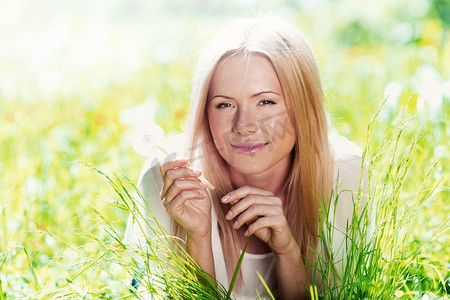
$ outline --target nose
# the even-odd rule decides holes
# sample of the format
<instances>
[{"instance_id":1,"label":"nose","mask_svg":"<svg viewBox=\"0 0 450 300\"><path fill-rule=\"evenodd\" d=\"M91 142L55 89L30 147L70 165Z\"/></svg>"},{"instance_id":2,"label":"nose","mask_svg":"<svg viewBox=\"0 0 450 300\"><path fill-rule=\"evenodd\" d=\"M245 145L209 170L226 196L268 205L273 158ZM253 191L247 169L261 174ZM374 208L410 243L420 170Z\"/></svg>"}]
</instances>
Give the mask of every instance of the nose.
<instances>
[{"instance_id":1,"label":"nose","mask_svg":"<svg viewBox=\"0 0 450 300\"><path fill-rule=\"evenodd\" d=\"M254 120L252 112L242 110L237 113L235 121L233 128L233 131L241 135L249 135L253 134L257 131L258 127L256 120Z\"/></svg>"}]
</instances>

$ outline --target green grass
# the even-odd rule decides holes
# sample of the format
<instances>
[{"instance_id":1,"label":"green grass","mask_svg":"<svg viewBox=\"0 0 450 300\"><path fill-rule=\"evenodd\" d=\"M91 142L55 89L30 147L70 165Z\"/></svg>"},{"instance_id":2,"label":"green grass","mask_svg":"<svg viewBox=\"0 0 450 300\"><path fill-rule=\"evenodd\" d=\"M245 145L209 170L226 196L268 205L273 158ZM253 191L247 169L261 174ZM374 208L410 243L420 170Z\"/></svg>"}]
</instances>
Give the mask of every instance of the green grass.
<instances>
[{"instance_id":1,"label":"green grass","mask_svg":"<svg viewBox=\"0 0 450 300\"><path fill-rule=\"evenodd\" d=\"M75 162L85 161L109 174L125 174L134 183L146 158L135 153L129 143L130 128L120 122L120 112L151 98L156 109L155 121L169 134L181 131L185 124L192 71L196 57L192 52L210 31L194 34L193 24L205 24L186 17L187 28L176 37L188 55L163 63L151 60L138 71L124 74L120 81L111 74L102 74L106 79L102 84L88 78L93 68L77 74L74 84L81 86L77 93L70 93L63 88L50 94L41 93L34 77L13 82L22 92L12 98L2 89L0 97L0 299L33 298L131 298L130 281L136 269L131 255L119 244L124 233L128 212L103 177ZM363 146L370 119L375 113L388 85L397 81L403 88L397 98L391 97L371 128L367 157L372 170L371 197L377 198L384 216L377 221L384 225L371 243L377 248L353 247L349 271L342 278L344 286L326 294L318 291L317 298L342 297L349 286L354 295L378 298L422 299L424 295L430 298L448 298L450 251L448 220L450 214L448 124L450 118L449 99L446 95L436 111L427 100L422 108L419 104L423 95L419 73L421 67L428 65L440 75L438 82L442 84L450 78L450 48L448 27L431 8L427 15L410 17L407 1L398 1L389 6L373 27L360 18L339 11L350 1L330 2L319 18L309 11L291 10L292 14L311 41L318 56L332 128ZM400 41L391 35L398 24L410 25L413 30L409 40Z\"/></svg>"},{"instance_id":2,"label":"green grass","mask_svg":"<svg viewBox=\"0 0 450 300\"><path fill-rule=\"evenodd\" d=\"M424 172L424 178L412 193L405 193L404 188L408 178L414 170L419 140L422 134L415 118L408 118L406 108L399 117L399 125L392 128L385 128L386 135L379 145L372 140L375 130L381 130L377 121L379 111L369 123L363 155L368 171L369 184L366 189L361 186L354 200L354 209L359 208L363 197L367 198L369 204L361 211L359 216L354 216L346 231L346 237L343 243L347 254L344 261L338 261L331 255L332 264L343 264L344 273L340 276L335 273L328 260L322 260L319 255L315 270L325 279L323 292L318 294L324 299L391 299L403 294L405 298L421 298L425 291L422 286L427 285L427 297L440 298L449 293L449 269L447 263L450 254L445 248L449 225L449 216L443 216L443 222L432 230L422 241L418 242L411 233L411 228L422 221L424 208L430 205L439 205L438 199L446 200L448 196L448 188L442 185L443 178L439 179L435 177L442 158L436 158ZM326 227L320 232L320 239L325 248L330 249L333 236L334 225L332 216L334 212L327 209ZM435 245L440 251L432 258L424 259L422 251L430 245ZM369 234L369 225L372 207L376 202L374 234ZM405 137L410 130L416 130L410 138ZM332 201L338 201L340 194L332 196ZM399 146L404 143L406 138L409 144L405 147ZM429 277L423 276L423 273L434 274ZM422 273L417 273L418 266L422 269Z\"/></svg>"}]
</instances>

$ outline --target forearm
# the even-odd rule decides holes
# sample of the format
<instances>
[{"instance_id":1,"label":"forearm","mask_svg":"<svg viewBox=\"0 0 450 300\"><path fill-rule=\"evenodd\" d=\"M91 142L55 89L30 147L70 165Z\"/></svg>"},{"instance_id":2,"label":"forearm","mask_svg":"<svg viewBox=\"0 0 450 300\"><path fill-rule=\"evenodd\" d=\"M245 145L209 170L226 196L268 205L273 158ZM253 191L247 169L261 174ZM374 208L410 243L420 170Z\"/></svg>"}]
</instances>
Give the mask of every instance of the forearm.
<instances>
[{"instance_id":1,"label":"forearm","mask_svg":"<svg viewBox=\"0 0 450 300\"><path fill-rule=\"evenodd\" d=\"M206 272L213 278L215 278L215 269L212 249L211 238L211 232L205 236L197 237L192 236L188 234L187 236L186 247L188 253L195 262Z\"/></svg>"},{"instance_id":2,"label":"forearm","mask_svg":"<svg viewBox=\"0 0 450 300\"><path fill-rule=\"evenodd\" d=\"M305 267L300 267L304 265L304 261L301 255L298 245L294 245L291 250L281 255L277 255L277 267L278 289L280 292L281 299L309 299L308 293L305 287L308 288L310 284L310 281L307 275Z\"/></svg>"}]
</instances>

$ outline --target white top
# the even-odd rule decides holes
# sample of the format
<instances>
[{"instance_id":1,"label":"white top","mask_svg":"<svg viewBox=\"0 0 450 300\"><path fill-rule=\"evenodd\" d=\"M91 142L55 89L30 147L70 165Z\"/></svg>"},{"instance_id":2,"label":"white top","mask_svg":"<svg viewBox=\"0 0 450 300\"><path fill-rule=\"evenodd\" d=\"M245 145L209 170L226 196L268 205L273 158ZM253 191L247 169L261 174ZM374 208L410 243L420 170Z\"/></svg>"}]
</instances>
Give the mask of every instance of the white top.
<instances>
[{"instance_id":1,"label":"white top","mask_svg":"<svg viewBox=\"0 0 450 300\"><path fill-rule=\"evenodd\" d=\"M339 174L338 190L340 194L336 208L332 247L335 259L339 263L335 265L337 272L341 275L345 257L344 240L344 234L346 230L346 225L351 222L353 211L353 197L358 189L361 170L361 149L357 146L343 137L331 135L330 140L335 158L335 175ZM255 299L258 294L267 295L264 287L256 273L260 273L271 290L276 293L276 269L274 253L260 254L254 254L246 253L241 268L245 287L232 295L237 299ZM161 225L170 233L170 218L160 200L160 193L162 186L162 181L157 158L146 162L140 175L137 187L143 195L149 206ZM216 278L224 287L228 289L228 281L224 258L219 234L216 216L213 207L212 212L212 245L215 267ZM145 245L145 240L140 228L134 223L130 215L125 236L124 243L129 244ZM180 139L172 139L170 147L176 151L181 149ZM146 234L151 235L150 230L146 227ZM361 205L366 205L364 198Z\"/></svg>"}]
</instances>

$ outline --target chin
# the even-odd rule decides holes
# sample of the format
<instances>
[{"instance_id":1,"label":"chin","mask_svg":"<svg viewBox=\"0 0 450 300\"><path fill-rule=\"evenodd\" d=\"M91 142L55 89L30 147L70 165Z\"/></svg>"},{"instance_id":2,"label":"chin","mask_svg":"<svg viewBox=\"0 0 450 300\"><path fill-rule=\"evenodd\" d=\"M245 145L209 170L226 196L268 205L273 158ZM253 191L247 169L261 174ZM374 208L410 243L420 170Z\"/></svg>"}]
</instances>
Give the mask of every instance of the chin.
<instances>
[{"instance_id":1,"label":"chin","mask_svg":"<svg viewBox=\"0 0 450 300\"><path fill-rule=\"evenodd\" d=\"M230 164L231 167L236 171L244 175L257 175L262 173L268 169L268 166L263 166L259 164L252 164L246 163L238 164L240 163L236 163L234 164Z\"/></svg>"}]
</instances>

